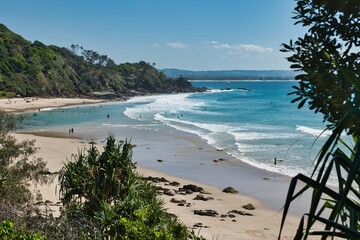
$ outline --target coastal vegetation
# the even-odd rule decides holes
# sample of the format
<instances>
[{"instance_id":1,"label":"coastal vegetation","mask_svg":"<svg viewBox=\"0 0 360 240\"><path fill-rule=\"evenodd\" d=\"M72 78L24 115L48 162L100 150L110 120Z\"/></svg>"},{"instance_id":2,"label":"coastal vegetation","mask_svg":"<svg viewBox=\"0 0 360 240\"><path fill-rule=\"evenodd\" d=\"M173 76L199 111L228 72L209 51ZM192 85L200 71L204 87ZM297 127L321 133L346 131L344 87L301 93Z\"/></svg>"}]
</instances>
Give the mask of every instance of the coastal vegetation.
<instances>
[{"instance_id":1,"label":"coastal vegetation","mask_svg":"<svg viewBox=\"0 0 360 240\"><path fill-rule=\"evenodd\" d=\"M42 183L49 183L52 179L49 175L37 174L43 172L47 172L46 163L43 159L34 157L34 155L38 150L33 140L26 140L19 143L16 141L15 137L10 134L11 131L15 130L17 122L21 120L20 117L7 114L3 111L0 111L0 172L0 202L2 203L2 207L6 206L14 208L20 208L27 204L32 199L32 195L29 189L29 182Z\"/></svg>"},{"instance_id":2,"label":"coastal vegetation","mask_svg":"<svg viewBox=\"0 0 360 240\"><path fill-rule=\"evenodd\" d=\"M62 209L59 217L54 217L50 211L38 209L34 200L41 200L41 195L34 196L29 189L29 182L46 183L52 180L52 174L47 170L44 160L32 157L36 151L33 141L26 141L19 143L11 136L9 131L14 129L15 125L14 116L1 112L1 119L0 140L2 147L0 152L2 161L0 171L0 239L23 239L31 240L54 239L174 239L202 239L180 222L176 216L167 213L154 185L136 172L136 164L132 162L132 152L133 146L128 140L117 142L113 136L109 136L102 151L92 144L88 150L84 149L79 151L78 155L73 155L73 159L65 164L60 172L59 177Z\"/></svg>"},{"instance_id":3,"label":"coastal vegetation","mask_svg":"<svg viewBox=\"0 0 360 240\"><path fill-rule=\"evenodd\" d=\"M0 96L7 97L11 97L15 96L24 97L38 96L45 97L78 97L125 98L130 96L151 93L191 92L196 90L183 78L169 79L161 72L156 69L153 65L145 62L117 64L106 55L102 55L93 50L87 50L77 45L72 45L69 49L52 45L48 46L38 41L30 42L19 35L12 32L4 25L0 23Z\"/></svg>"},{"instance_id":4,"label":"coastal vegetation","mask_svg":"<svg viewBox=\"0 0 360 240\"><path fill-rule=\"evenodd\" d=\"M74 220L80 217L79 221L89 220L94 224L101 238L120 239L200 239L193 233L187 230L186 226L182 225L175 216L169 214L164 210L163 203L157 196L156 187L135 172L136 166L132 161L132 151L133 145L128 140L117 142L113 136L108 136L104 150L101 152L92 144L85 154L81 152L77 155L75 155L73 161L66 163L60 173L59 178L61 187L60 192L62 196L62 201L64 205L63 215ZM94 231L88 232L82 230L80 234L95 237Z\"/></svg>"},{"instance_id":5,"label":"coastal vegetation","mask_svg":"<svg viewBox=\"0 0 360 240\"><path fill-rule=\"evenodd\" d=\"M360 15L360 1L349 0L343 1L330 1L298 0L295 12L296 23L309 28L304 37L283 45L282 51L293 53L287 60L292 63L291 67L301 73L295 78L299 80L299 86L294 86L295 91L291 93L295 95L293 102L299 102L298 108L303 107L307 102L310 109L322 113L329 129L333 130L331 135L322 148L315 162L313 173L310 177L299 174L292 179L284 208L282 226L283 228L291 202L307 190L312 190L311 204L308 212L301 219L295 239L306 239L311 235L317 235L324 239L337 237L347 239L360 239L360 193L360 144L359 140L360 132L359 122L360 118L359 102L360 86L359 82L360 72L360 54L358 50L360 43L359 29ZM336 190L326 186L331 172L336 173L337 181ZM304 188L296 191L296 187L299 180L306 184ZM282 235L280 230L279 240Z\"/></svg>"}]
</instances>

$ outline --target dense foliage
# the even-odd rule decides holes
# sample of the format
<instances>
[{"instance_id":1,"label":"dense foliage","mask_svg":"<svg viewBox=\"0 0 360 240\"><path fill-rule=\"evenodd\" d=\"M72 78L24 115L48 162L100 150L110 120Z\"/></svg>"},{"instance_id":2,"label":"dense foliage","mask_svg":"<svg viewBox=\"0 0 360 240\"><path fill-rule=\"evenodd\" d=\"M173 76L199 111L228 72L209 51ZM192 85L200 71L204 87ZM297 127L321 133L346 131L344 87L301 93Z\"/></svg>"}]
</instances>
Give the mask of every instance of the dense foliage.
<instances>
[{"instance_id":1,"label":"dense foliage","mask_svg":"<svg viewBox=\"0 0 360 240\"><path fill-rule=\"evenodd\" d=\"M109 136L104 150L101 154L94 145L85 153L80 152L76 157L75 155L72 162L68 162L62 170L59 177L61 187L62 199L64 206L63 216L84 222L84 217L92 222L102 237L109 237L113 239L199 239L192 233L173 216L165 212L162 201L157 198L156 190L153 185L140 177L135 171L135 165L132 161L132 146L128 141L124 141L117 143L114 137ZM94 236L94 230L88 232L83 228L83 236Z\"/></svg>"},{"instance_id":2,"label":"dense foliage","mask_svg":"<svg viewBox=\"0 0 360 240\"><path fill-rule=\"evenodd\" d=\"M0 239L5 240L45 240L45 237L42 236L38 234L32 234L22 233L20 232L14 227L15 225L12 221L8 220L6 221L1 221L0 224Z\"/></svg>"},{"instance_id":3,"label":"dense foliage","mask_svg":"<svg viewBox=\"0 0 360 240\"><path fill-rule=\"evenodd\" d=\"M360 2L355 0L334 1L328 0L298 0L294 18L304 26L309 27L308 33L293 43L283 45L283 51L294 53L288 60L293 63L292 68L302 71L296 78L300 80L299 86L295 86L296 91L290 94L298 95L292 102L300 101L299 108L308 100L310 109L315 109L315 112L321 112L333 130L332 134L323 146L319 154L311 177L300 174L292 179L285 204L281 230L284 224L291 202L308 190L312 189L312 196L309 211L303 215L294 239L306 239L311 235L318 235L323 239L334 238L334 237L353 240L360 239L360 148L360 142L358 138L360 134L360 84L359 80L360 68L359 40L360 34ZM337 188L328 187L328 182L332 173L337 177ZM299 190L296 188L299 181L305 183L305 187ZM345 133L352 136L342 140ZM282 235L280 229L279 240Z\"/></svg>"},{"instance_id":4,"label":"dense foliage","mask_svg":"<svg viewBox=\"0 0 360 240\"><path fill-rule=\"evenodd\" d=\"M31 182L42 183L47 183L52 179L47 175L40 174L48 171L46 167L46 163L40 158L37 158L33 156L38 149L35 146L33 140L26 140L18 143L15 138L10 133L10 131L14 130L18 119L16 116L7 114L3 111L0 111L0 203L10 203L13 205L21 207L25 204L29 203L34 198L28 188Z\"/></svg>"},{"instance_id":5,"label":"dense foliage","mask_svg":"<svg viewBox=\"0 0 360 240\"><path fill-rule=\"evenodd\" d=\"M320 112L324 115L324 120L328 121L333 128L336 125L344 114L356 106L359 106L360 100L359 93L355 90L359 86L353 84L355 79L359 79L360 73L360 1L356 0L337 0L333 1L327 0L298 0L295 10L295 17L296 23L308 28L308 32L303 37L299 37L296 41L290 41L290 44L283 44L282 51L293 53L287 60L292 63L291 67L301 73L295 78L300 80L299 85L295 87L295 93L297 96L294 101L300 101L299 107L302 107L307 100L311 109ZM350 130L358 135L360 134L360 126L359 122L353 122Z\"/></svg>"},{"instance_id":6,"label":"dense foliage","mask_svg":"<svg viewBox=\"0 0 360 240\"><path fill-rule=\"evenodd\" d=\"M12 32L0 23L0 94L7 97L17 95L24 97L27 96L52 96L75 97L82 96L99 97L124 97L142 93L160 93L183 92L194 91L190 83L183 79L180 86L177 81L167 79L163 73L158 71L152 65L142 61L134 64L128 63L116 65L108 56L99 54L96 51L84 49L76 45L72 45L70 49L62 48L55 46L47 46L39 41L31 42ZM77 48L81 49L80 54L77 54Z\"/></svg>"},{"instance_id":7,"label":"dense foliage","mask_svg":"<svg viewBox=\"0 0 360 240\"><path fill-rule=\"evenodd\" d=\"M34 156L38 149L35 145L35 140L25 140L21 142L16 141L15 137L11 135L11 131L15 130L17 122L21 120L21 117L8 114L0 110L0 239L27 239L32 240L44 238L32 231L28 231L28 227L33 225L41 216L38 210L34 205L34 201L35 197L41 199L41 194L34 196L29 188L32 183L39 184L51 182L53 178L45 173L49 173L45 162L40 158Z\"/></svg>"}]
</instances>

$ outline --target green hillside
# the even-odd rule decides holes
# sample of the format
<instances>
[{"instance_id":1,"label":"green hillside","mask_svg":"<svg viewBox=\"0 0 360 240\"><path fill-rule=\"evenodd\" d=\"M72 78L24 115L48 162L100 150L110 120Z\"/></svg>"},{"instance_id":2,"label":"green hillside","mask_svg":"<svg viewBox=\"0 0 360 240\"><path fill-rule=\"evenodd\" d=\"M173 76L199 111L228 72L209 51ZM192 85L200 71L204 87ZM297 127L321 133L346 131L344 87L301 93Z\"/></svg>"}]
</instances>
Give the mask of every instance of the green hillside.
<instances>
[{"instance_id":1,"label":"green hillside","mask_svg":"<svg viewBox=\"0 0 360 240\"><path fill-rule=\"evenodd\" d=\"M160 93L185 92L194 91L190 84L184 78L168 79L164 74L145 62L134 63L116 64L105 55L101 55L94 51L81 49L81 54L75 54L75 47L80 48L73 45L71 49L55 46L49 46L45 45L39 41L31 42L16 34L11 31L5 26L0 23L0 93L3 97L18 96L22 97L31 96L64 97L114 97L121 98L129 96L150 93Z\"/></svg>"}]
</instances>

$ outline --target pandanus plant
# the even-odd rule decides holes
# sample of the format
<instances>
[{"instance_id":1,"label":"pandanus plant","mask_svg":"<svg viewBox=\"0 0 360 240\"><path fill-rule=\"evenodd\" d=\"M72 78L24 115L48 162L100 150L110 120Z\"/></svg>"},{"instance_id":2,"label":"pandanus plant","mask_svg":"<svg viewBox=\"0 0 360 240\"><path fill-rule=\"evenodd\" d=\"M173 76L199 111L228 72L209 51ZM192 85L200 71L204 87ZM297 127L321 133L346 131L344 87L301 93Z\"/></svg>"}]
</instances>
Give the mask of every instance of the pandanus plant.
<instances>
[{"instance_id":1,"label":"pandanus plant","mask_svg":"<svg viewBox=\"0 0 360 240\"><path fill-rule=\"evenodd\" d=\"M101 155L95 145L91 145L86 154L80 151L78 155L72 155L73 160L67 163L63 168L59 175L60 185L60 191L63 203L66 205L73 201L77 201L84 204L90 212L98 211L101 207L102 203L115 204L116 200L120 199L127 191L128 184L125 183L131 178L134 173L135 165L131 160L132 150L133 147L127 140L117 143L113 136L109 136L103 151Z\"/></svg>"},{"instance_id":2,"label":"pandanus plant","mask_svg":"<svg viewBox=\"0 0 360 240\"><path fill-rule=\"evenodd\" d=\"M294 239L306 239L311 235L316 235L321 236L321 239L334 238L340 238L354 240L360 239L360 149L359 132L356 130L360 121L360 111L359 106L354 105L354 108L346 112L346 113L335 126L332 133L321 149L318 156L312 175L308 177L300 173L292 179L285 202L279 237L281 239L281 234L291 202L297 198L303 193L308 190L312 190L311 204L308 212L304 214L301 220ZM360 84L355 75L340 66L324 51L325 58L330 61L351 84L356 93L360 94ZM327 185L331 174L336 174L337 184L336 188L332 188ZM299 181L304 182L306 186L297 191L296 186ZM351 139L353 145L343 140L344 136Z\"/></svg>"}]
</instances>

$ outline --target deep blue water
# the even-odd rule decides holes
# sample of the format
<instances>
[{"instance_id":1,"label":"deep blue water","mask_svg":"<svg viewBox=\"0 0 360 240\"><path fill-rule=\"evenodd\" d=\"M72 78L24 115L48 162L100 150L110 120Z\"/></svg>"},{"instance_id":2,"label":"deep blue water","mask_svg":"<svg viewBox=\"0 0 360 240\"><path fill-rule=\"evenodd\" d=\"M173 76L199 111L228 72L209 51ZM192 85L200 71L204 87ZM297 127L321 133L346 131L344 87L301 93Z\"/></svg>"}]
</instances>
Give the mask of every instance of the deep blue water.
<instances>
[{"instance_id":1,"label":"deep blue water","mask_svg":"<svg viewBox=\"0 0 360 240\"><path fill-rule=\"evenodd\" d=\"M166 125L180 130L196 134L215 147L225 151L242 161L257 167L292 176L300 172L310 174L312 162L329 133L326 132L317 138L325 127L320 114L315 114L306 108L298 109L296 104L291 104L292 96L286 96L298 82L292 81L233 81L229 82L203 81L193 81L193 85L199 87L205 86L212 90L204 93L163 95L141 97L137 97L125 102L64 108L37 112L35 116L29 114L23 125L23 129L40 130L56 130L65 131L72 127L79 131L104 137L110 132L115 132L121 127L128 126L151 129L162 125ZM277 158L277 166L274 165L274 158ZM232 90L221 90L229 87Z\"/></svg>"}]
</instances>

